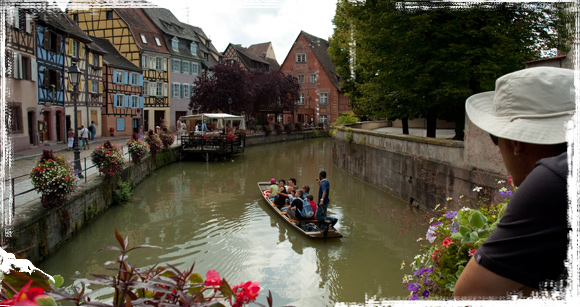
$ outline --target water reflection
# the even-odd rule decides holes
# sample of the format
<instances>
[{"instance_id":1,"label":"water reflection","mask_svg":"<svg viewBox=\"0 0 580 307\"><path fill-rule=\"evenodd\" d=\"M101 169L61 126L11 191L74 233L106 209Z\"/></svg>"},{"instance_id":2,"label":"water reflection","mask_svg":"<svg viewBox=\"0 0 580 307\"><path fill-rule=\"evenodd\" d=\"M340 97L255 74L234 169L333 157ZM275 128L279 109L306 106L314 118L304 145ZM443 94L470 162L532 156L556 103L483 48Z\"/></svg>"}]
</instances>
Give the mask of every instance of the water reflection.
<instances>
[{"instance_id":1,"label":"water reflection","mask_svg":"<svg viewBox=\"0 0 580 307\"><path fill-rule=\"evenodd\" d=\"M382 297L404 296L408 293L401 285L400 261L415 254L417 246L412 236L402 237L398 231L401 225L395 223L384 213L393 210L403 211L405 204L333 167L331 162L332 140L317 139L246 148L245 153L234 159L215 163L195 162L175 163L155 173L134 190L134 200L124 205L111 208L59 250L55 255L38 267L52 274L62 274L69 283L74 277L87 277L91 274L111 274L101 266L106 261L114 259L113 252L96 253L102 247L116 244L113 234L115 227L125 236L129 236L131 245L146 244L162 246L162 250L154 249L136 251L129 256L130 263L138 267L169 263L181 269L189 268L195 262L196 271L204 275L209 269L215 269L232 284L250 280L259 281L262 289L260 302L264 303L267 290L272 290L275 305L330 306L335 302L364 302L365 293ZM257 181L295 177L299 186L310 185L312 194L319 195L315 179L322 168L327 171L331 186L329 213L339 219L337 226L345 238L323 241L306 238L283 222L270 210L262 199L257 187ZM413 212L407 212L407 220L414 221ZM411 232L419 230L410 222Z\"/></svg>"}]
</instances>

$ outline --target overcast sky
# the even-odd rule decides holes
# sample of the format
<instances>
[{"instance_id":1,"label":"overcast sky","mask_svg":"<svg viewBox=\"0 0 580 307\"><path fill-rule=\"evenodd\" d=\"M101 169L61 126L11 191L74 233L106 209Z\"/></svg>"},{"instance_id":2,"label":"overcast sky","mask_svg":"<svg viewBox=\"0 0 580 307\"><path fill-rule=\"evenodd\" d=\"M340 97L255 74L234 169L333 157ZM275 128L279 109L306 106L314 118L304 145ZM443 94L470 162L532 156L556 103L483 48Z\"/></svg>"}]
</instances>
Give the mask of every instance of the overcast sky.
<instances>
[{"instance_id":1,"label":"overcast sky","mask_svg":"<svg viewBox=\"0 0 580 307\"><path fill-rule=\"evenodd\" d=\"M244 47L259 43L272 42L275 54L280 65L283 61L301 30L313 35L327 40L332 35L334 26L332 22L335 12L337 0L147 0L150 2L168 9L181 21L196 26L201 27L219 52L223 52L229 43L240 44ZM49 0L49 2L55 1L60 7L64 9L69 0ZM125 2L120 0L116 3Z\"/></svg>"}]
</instances>

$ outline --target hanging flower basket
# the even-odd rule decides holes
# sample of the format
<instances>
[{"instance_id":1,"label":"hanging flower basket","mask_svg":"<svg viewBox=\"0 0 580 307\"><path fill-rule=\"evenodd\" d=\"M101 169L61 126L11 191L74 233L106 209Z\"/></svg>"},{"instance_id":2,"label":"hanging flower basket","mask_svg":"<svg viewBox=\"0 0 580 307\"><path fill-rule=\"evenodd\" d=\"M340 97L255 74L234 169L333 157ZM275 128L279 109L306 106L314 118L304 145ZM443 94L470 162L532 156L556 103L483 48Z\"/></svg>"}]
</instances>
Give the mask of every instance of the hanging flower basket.
<instances>
[{"instance_id":1,"label":"hanging flower basket","mask_svg":"<svg viewBox=\"0 0 580 307\"><path fill-rule=\"evenodd\" d=\"M76 189L77 185L77 179L72 165L65 162L64 156L55 157L52 151L48 151L44 150L40 160L36 164L32 170L30 175L33 186L42 194L41 199L42 205L46 208L52 208L64 203L68 195Z\"/></svg>"}]
</instances>

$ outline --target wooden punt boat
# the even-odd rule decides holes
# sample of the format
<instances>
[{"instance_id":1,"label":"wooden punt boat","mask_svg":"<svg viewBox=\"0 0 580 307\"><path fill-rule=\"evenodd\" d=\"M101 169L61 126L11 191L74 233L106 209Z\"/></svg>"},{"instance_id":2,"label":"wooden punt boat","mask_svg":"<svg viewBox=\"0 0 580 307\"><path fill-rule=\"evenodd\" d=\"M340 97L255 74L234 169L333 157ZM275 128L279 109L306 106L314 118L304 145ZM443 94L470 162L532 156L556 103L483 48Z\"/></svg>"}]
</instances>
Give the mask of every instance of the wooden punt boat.
<instances>
[{"instance_id":1,"label":"wooden punt boat","mask_svg":"<svg viewBox=\"0 0 580 307\"><path fill-rule=\"evenodd\" d=\"M316 219L308 220L294 220L289 217L285 212L280 211L278 207L265 195L265 191L270 190L270 182L258 182L258 186L261 194L264 199L269 207L279 216L286 222L294 228L305 235L312 238L318 238L322 239L331 238L341 238L342 234L333 227L329 225L328 229L327 231L323 231L318 227L318 223ZM308 224L308 226L304 225Z\"/></svg>"}]
</instances>

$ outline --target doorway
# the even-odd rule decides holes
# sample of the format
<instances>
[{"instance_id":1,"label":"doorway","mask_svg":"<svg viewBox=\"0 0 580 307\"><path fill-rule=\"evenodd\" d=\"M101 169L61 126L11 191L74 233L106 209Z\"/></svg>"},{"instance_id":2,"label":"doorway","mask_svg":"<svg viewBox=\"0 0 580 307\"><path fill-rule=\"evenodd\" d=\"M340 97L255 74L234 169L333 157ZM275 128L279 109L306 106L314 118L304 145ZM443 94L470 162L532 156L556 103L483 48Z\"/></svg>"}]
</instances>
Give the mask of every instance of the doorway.
<instances>
[{"instance_id":1,"label":"doorway","mask_svg":"<svg viewBox=\"0 0 580 307\"><path fill-rule=\"evenodd\" d=\"M155 127L160 126L161 122L165 120L164 115L165 115L165 111L161 111L155 110L154 113L154 117Z\"/></svg>"},{"instance_id":2,"label":"doorway","mask_svg":"<svg viewBox=\"0 0 580 307\"><path fill-rule=\"evenodd\" d=\"M29 144L32 145L38 145L38 140L36 130L36 124L35 126L36 121L35 116L35 112L30 110L27 114L27 118L28 122L27 121L28 126Z\"/></svg>"},{"instance_id":3,"label":"doorway","mask_svg":"<svg viewBox=\"0 0 580 307\"><path fill-rule=\"evenodd\" d=\"M143 124L144 128L144 132L146 133L150 130L149 125L149 110L144 110Z\"/></svg>"}]
</instances>

